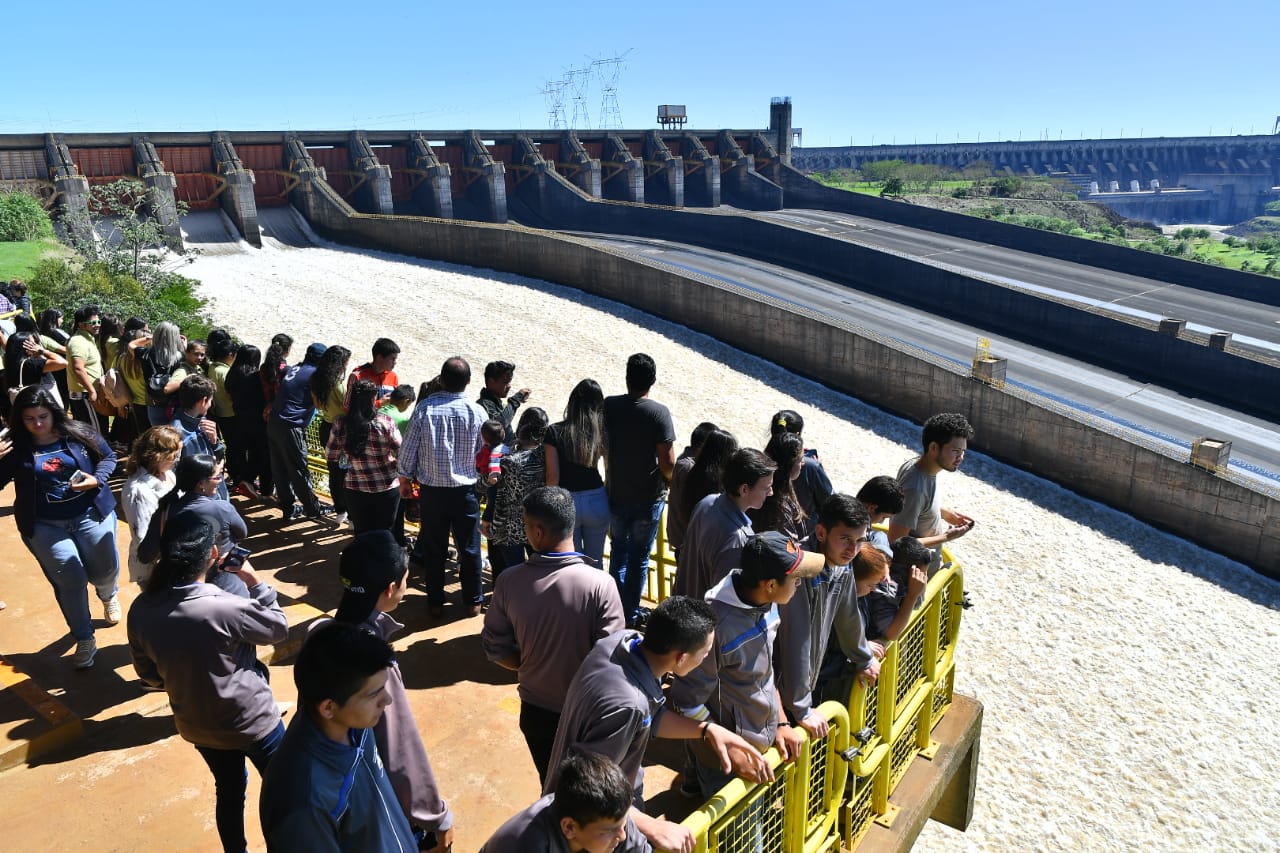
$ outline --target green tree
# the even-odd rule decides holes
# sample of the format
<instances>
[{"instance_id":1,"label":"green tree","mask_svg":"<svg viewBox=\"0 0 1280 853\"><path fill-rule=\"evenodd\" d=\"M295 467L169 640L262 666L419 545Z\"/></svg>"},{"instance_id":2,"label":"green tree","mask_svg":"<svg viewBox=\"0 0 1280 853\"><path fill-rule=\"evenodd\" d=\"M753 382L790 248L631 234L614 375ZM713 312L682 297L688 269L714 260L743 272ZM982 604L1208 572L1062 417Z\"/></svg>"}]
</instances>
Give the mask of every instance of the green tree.
<instances>
[{"instance_id":1,"label":"green tree","mask_svg":"<svg viewBox=\"0 0 1280 853\"><path fill-rule=\"evenodd\" d=\"M13 242L28 241L52 236L53 232L51 221L47 213L36 198L24 192L0 193L0 242Z\"/></svg>"},{"instance_id":2,"label":"green tree","mask_svg":"<svg viewBox=\"0 0 1280 853\"><path fill-rule=\"evenodd\" d=\"M71 245L88 264L102 263L110 275L126 274L150 290L163 284L164 273L195 259L193 254L179 255L168 246L163 225L152 212L161 207L159 191L136 180L119 180L92 188L88 213L74 214L68 225L68 233L88 236L70 238ZM178 202L176 213L179 217L187 211L186 203Z\"/></svg>"},{"instance_id":3,"label":"green tree","mask_svg":"<svg viewBox=\"0 0 1280 853\"><path fill-rule=\"evenodd\" d=\"M892 177L901 177L901 171L906 165L903 160L893 159L863 163L859 169L865 181L881 183Z\"/></svg>"},{"instance_id":4,"label":"green tree","mask_svg":"<svg viewBox=\"0 0 1280 853\"><path fill-rule=\"evenodd\" d=\"M880 194L883 197L896 196L902 196L905 189L903 179L899 177L895 176L886 179Z\"/></svg>"}]
</instances>

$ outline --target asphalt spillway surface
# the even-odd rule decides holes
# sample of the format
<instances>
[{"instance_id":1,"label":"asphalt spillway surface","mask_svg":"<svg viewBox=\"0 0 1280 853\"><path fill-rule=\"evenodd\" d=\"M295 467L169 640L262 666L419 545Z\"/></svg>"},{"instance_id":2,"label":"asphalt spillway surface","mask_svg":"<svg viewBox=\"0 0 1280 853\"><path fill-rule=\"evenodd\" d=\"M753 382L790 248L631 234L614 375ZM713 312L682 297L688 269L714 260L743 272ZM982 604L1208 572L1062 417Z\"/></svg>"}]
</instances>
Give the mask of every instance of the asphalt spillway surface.
<instances>
[{"instance_id":1,"label":"asphalt spillway surface","mask_svg":"<svg viewBox=\"0 0 1280 853\"><path fill-rule=\"evenodd\" d=\"M1099 268L848 214L809 210L789 210L751 214L771 221L802 228L834 238L892 252L1006 284L1147 319L1174 317L1188 321L1188 327L1200 332L1225 331L1233 332L1233 345L1270 358L1280 358L1280 308Z\"/></svg>"},{"instance_id":2,"label":"asphalt spillway surface","mask_svg":"<svg viewBox=\"0 0 1280 853\"><path fill-rule=\"evenodd\" d=\"M1007 383L1024 387L1058 402L1130 428L1189 452L1192 439L1206 435L1232 441L1232 466L1241 472L1274 486L1280 483L1280 429L1275 424L1054 353L1015 341L992 337L991 346L994 354L1008 359ZM965 367L971 363L977 338L991 336L984 330L868 295L837 283L735 255L667 241L594 234L589 236L600 243L717 280L730 283L832 316L929 351Z\"/></svg>"}]
</instances>

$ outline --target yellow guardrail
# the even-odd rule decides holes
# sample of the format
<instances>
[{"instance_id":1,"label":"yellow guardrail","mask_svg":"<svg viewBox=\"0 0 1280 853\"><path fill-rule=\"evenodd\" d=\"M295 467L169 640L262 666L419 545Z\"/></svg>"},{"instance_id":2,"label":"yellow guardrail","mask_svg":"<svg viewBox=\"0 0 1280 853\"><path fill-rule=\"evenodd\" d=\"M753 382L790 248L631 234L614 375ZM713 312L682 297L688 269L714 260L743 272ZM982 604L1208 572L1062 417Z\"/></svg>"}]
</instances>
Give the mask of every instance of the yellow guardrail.
<instances>
[{"instance_id":1,"label":"yellow guardrail","mask_svg":"<svg viewBox=\"0 0 1280 853\"><path fill-rule=\"evenodd\" d=\"M784 764L774 748L765 753L775 771L775 782L758 785L734 779L682 823L695 835L697 853L825 853L842 847L852 851L874 823L891 826L897 810L888 800L916 756L931 758L937 745L929 735L951 705L954 685L954 657L964 603L963 569L944 547L944 566L928 581L922 606L916 609L899 639L887 646L877 684L868 686L857 680L846 705L829 701L818 708L832 723L829 735L817 744L807 739L798 759ZM651 557L647 599L657 603L669 596L677 564L666 540L664 511ZM318 418L307 429L309 469L317 492L327 491L327 469L318 443Z\"/></svg>"},{"instance_id":2,"label":"yellow guardrail","mask_svg":"<svg viewBox=\"0 0 1280 853\"><path fill-rule=\"evenodd\" d=\"M811 756L812 743L806 741L806 750L792 765L782 765L773 784L758 785L735 779L683 822L695 835L697 853L734 853L760 850L771 853L828 851L841 846L852 851L875 821L890 826L898 811L888 800L916 756L931 757L937 747L929 734L951 705L954 680L954 657L964 593L962 568L954 560L930 579L922 606L915 611L899 640L888 645L877 684L869 686L856 682L846 706L830 701L818 709L833 721L831 732ZM744 828L748 818L761 822L762 831ZM773 764L779 761L775 750L765 754Z\"/></svg>"}]
</instances>

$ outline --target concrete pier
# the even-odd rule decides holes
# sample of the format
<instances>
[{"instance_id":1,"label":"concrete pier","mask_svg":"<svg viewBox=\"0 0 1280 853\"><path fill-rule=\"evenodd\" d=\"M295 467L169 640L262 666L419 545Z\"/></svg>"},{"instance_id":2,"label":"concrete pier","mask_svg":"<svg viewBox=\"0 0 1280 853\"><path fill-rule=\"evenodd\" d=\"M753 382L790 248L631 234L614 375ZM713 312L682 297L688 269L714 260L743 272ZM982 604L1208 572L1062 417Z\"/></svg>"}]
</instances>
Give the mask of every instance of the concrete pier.
<instances>
[{"instance_id":1,"label":"concrete pier","mask_svg":"<svg viewBox=\"0 0 1280 853\"><path fill-rule=\"evenodd\" d=\"M620 135L612 133L606 135L602 142L602 158L600 162L602 173L602 197L610 199L638 203L645 203L645 175L644 163L635 157Z\"/></svg>"},{"instance_id":2,"label":"concrete pier","mask_svg":"<svg viewBox=\"0 0 1280 853\"><path fill-rule=\"evenodd\" d=\"M557 167L561 174L584 192L593 198L601 198L602 188L601 164L599 160L592 159L573 130L565 130L560 145L560 157Z\"/></svg>"},{"instance_id":3,"label":"concrete pier","mask_svg":"<svg viewBox=\"0 0 1280 853\"><path fill-rule=\"evenodd\" d=\"M645 186L645 198L647 203L683 207L685 203L685 174L683 158L673 154L657 131L650 130L646 133L643 146L643 160L646 173Z\"/></svg>"},{"instance_id":4,"label":"concrete pier","mask_svg":"<svg viewBox=\"0 0 1280 853\"><path fill-rule=\"evenodd\" d=\"M786 165L791 165L792 153L792 106L790 97L775 97L771 99L769 131L773 139L773 146L776 150L782 163Z\"/></svg>"},{"instance_id":5,"label":"concrete pier","mask_svg":"<svg viewBox=\"0 0 1280 853\"><path fill-rule=\"evenodd\" d=\"M71 158L68 148L59 135L45 134L45 151L49 174L55 189L54 199L60 211L62 223L74 240L92 239L92 230L88 221L89 185L87 179L79 174Z\"/></svg>"},{"instance_id":6,"label":"concrete pier","mask_svg":"<svg viewBox=\"0 0 1280 853\"><path fill-rule=\"evenodd\" d=\"M451 182L452 178L450 166L440 161L425 136L419 133L411 136L409 161L413 175L413 199L427 216L452 220L454 215Z\"/></svg>"},{"instance_id":7,"label":"concrete pier","mask_svg":"<svg viewBox=\"0 0 1280 853\"><path fill-rule=\"evenodd\" d=\"M719 207L721 203L721 161L709 152L697 135L691 132L686 132L680 135L681 155L684 162L685 192L686 205L712 208Z\"/></svg>"},{"instance_id":8,"label":"concrete pier","mask_svg":"<svg viewBox=\"0 0 1280 853\"><path fill-rule=\"evenodd\" d=\"M492 157L477 133L470 131L463 140L465 183L464 198L475 209L478 220L503 224L508 221L505 175L505 166Z\"/></svg>"},{"instance_id":9,"label":"concrete pier","mask_svg":"<svg viewBox=\"0 0 1280 853\"><path fill-rule=\"evenodd\" d=\"M364 212L382 215L394 214L394 208L391 189L391 171L389 166L380 163L362 131L351 131L347 147L352 169L359 174L357 187L354 193L355 206Z\"/></svg>"},{"instance_id":10,"label":"concrete pier","mask_svg":"<svg viewBox=\"0 0 1280 853\"><path fill-rule=\"evenodd\" d=\"M717 147L722 168L721 177L721 189L726 202L742 209L759 210L780 210L783 206L783 192L781 187L756 172L754 157L746 154L729 131L723 129L717 137Z\"/></svg>"},{"instance_id":11,"label":"concrete pier","mask_svg":"<svg viewBox=\"0 0 1280 853\"><path fill-rule=\"evenodd\" d=\"M212 151L218 175L226 182L225 189L219 194L219 204L247 242L256 247L262 246L255 196L255 177L253 172L244 168L228 135L221 132L215 132L212 136Z\"/></svg>"},{"instance_id":12,"label":"concrete pier","mask_svg":"<svg viewBox=\"0 0 1280 853\"><path fill-rule=\"evenodd\" d=\"M169 248L177 252L183 252L184 248L178 219L175 192L177 185L176 177L166 169L153 144L144 136L135 136L133 140L134 155L139 174L148 190L145 206L147 213L154 218L164 234Z\"/></svg>"}]
</instances>

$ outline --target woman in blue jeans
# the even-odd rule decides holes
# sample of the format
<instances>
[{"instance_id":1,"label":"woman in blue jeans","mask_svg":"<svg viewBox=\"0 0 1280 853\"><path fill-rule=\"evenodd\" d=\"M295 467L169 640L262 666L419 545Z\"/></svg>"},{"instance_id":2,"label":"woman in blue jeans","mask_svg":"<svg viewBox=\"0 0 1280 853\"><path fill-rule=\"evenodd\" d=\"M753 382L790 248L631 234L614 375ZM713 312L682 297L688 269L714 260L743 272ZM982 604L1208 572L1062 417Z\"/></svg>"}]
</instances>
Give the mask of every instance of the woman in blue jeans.
<instances>
[{"instance_id":1,"label":"woman in blue jeans","mask_svg":"<svg viewBox=\"0 0 1280 853\"><path fill-rule=\"evenodd\" d=\"M594 379L584 379L575 386L567 403L563 420L548 429L545 446L546 486L562 486L571 493L575 505L576 521L573 537L576 550L600 564L603 558L605 536L608 532L611 518L610 508L603 481L598 470L605 446L603 419L604 397L601 387Z\"/></svg>"},{"instance_id":2,"label":"woman in blue jeans","mask_svg":"<svg viewBox=\"0 0 1280 853\"><path fill-rule=\"evenodd\" d=\"M0 442L0 489L13 480L15 487L14 515L21 537L53 587L61 611L76 644L73 661L77 670L92 667L97 649L86 588L91 583L103 605L104 619L113 626L122 619L117 593L119 564L115 538L115 499L106 481L116 466L116 456L104 439L86 425L70 420L48 391L31 385L15 396L7 434Z\"/></svg>"}]
</instances>

